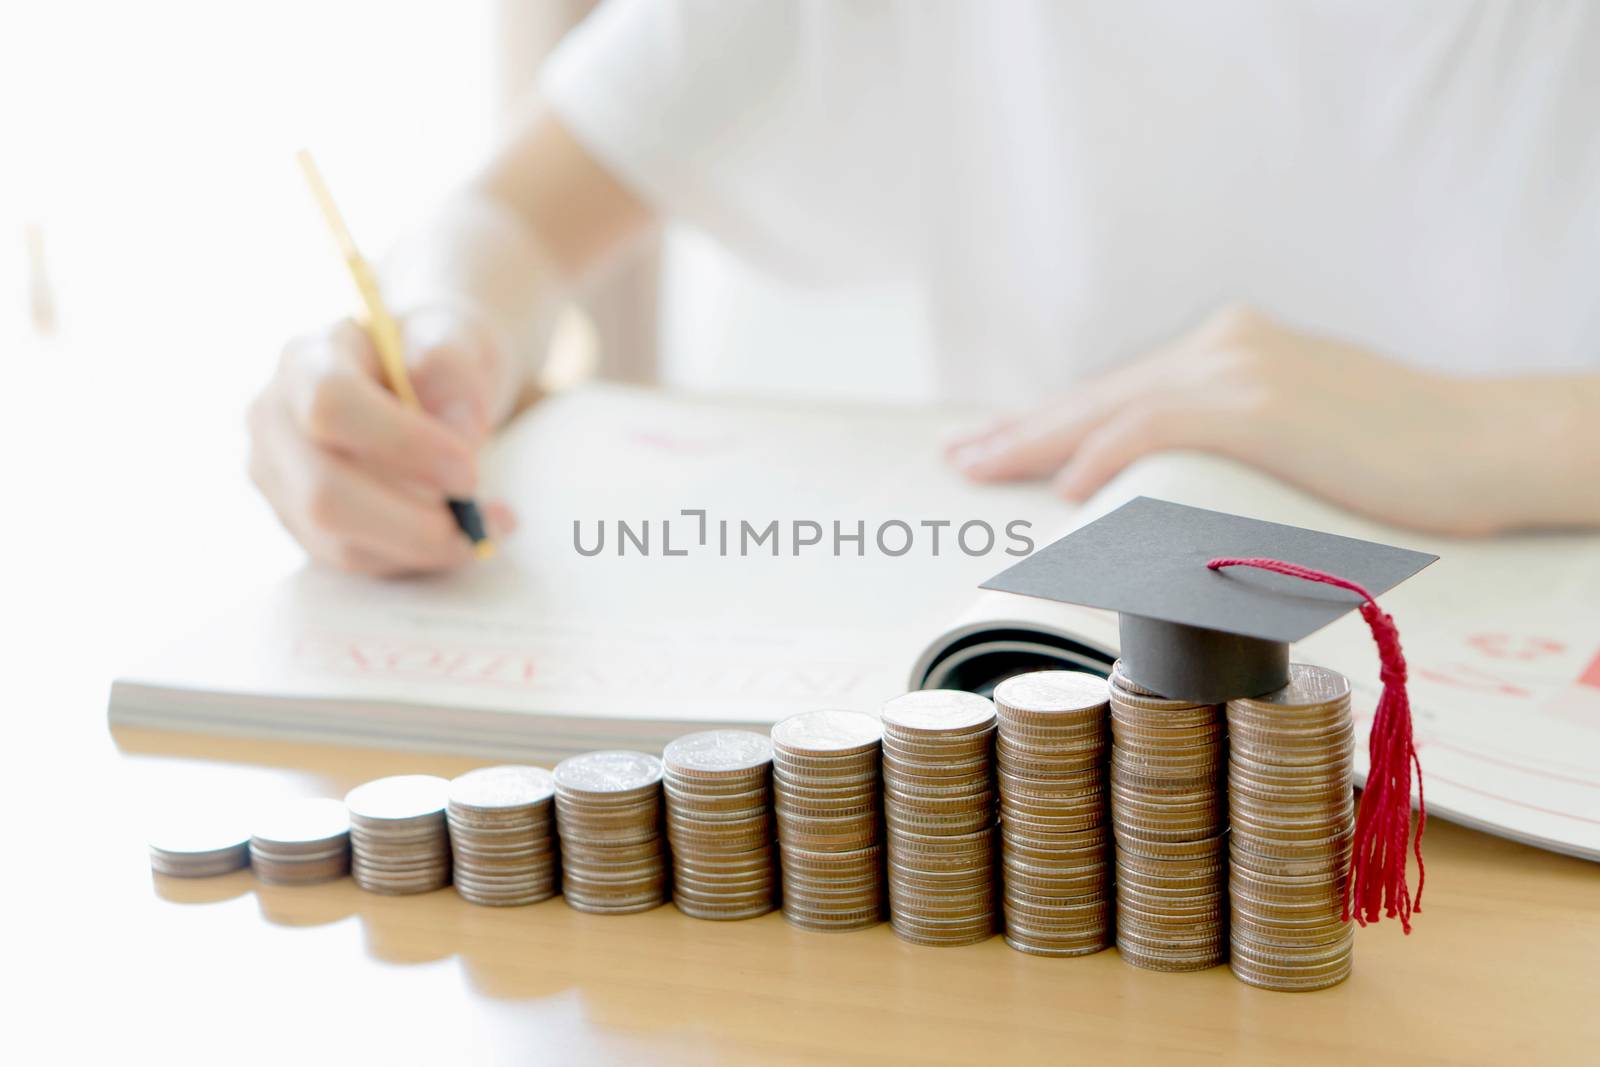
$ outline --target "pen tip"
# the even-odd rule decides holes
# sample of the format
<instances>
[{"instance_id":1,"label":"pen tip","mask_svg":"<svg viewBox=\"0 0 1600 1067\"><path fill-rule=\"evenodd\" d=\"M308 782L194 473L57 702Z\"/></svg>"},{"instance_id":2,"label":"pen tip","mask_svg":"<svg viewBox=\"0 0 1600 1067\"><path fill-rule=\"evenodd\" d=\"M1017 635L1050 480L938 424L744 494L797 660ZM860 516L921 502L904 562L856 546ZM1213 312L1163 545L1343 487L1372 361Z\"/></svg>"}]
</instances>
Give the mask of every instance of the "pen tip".
<instances>
[{"instance_id":1,"label":"pen tip","mask_svg":"<svg viewBox=\"0 0 1600 1067\"><path fill-rule=\"evenodd\" d=\"M480 560L487 560L493 558L496 553L496 547L493 541L486 539L475 543L474 550L476 557Z\"/></svg>"}]
</instances>

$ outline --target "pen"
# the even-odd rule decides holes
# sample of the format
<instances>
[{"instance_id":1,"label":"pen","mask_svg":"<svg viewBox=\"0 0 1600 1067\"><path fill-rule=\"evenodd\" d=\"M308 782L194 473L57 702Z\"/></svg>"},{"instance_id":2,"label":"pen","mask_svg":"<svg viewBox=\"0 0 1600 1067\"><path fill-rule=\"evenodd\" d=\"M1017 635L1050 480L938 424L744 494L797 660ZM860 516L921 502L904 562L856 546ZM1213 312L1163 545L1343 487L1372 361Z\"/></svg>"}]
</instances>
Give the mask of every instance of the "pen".
<instances>
[{"instance_id":1,"label":"pen","mask_svg":"<svg viewBox=\"0 0 1600 1067\"><path fill-rule=\"evenodd\" d=\"M313 159L307 150L301 149L297 154L297 161L351 275L365 310L364 326L376 349L387 384L405 406L415 410L422 410L410 381L403 355L398 325L383 302L375 274L358 249ZM473 544L477 557L485 560L494 554L494 543L489 538L481 512L473 500L452 498L446 501L458 526Z\"/></svg>"}]
</instances>

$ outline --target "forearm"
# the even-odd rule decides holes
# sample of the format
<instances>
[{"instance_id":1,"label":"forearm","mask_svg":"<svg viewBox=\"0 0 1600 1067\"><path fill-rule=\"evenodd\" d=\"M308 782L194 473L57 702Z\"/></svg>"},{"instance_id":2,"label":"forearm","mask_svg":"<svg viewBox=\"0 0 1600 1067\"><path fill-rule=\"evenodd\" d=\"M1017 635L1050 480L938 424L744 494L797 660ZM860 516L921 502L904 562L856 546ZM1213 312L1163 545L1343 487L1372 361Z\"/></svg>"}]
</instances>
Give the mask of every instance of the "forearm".
<instances>
[{"instance_id":1,"label":"forearm","mask_svg":"<svg viewBox=\"0 0 1600 1067\"><path fill-rule=\"evenodd\" d=\"M1482 435L1477 447L1484 450L1484 461L1495 473L1493 484L1485 489L1496 497L1490 506L1500 528L1600 527L1600 374L1576 374L1473 381L1462 384L1472 397Z\"/></svg>"},{"instance_id":2,"label":"forearm","mask_svg":"<svg viewBox=\"0 0 1600 1067\"><path fill-rule=\"evenodd\" d=\"M467 187L438 208L421 229L408 236L384 261L384 279L387 295L398 311L414 313L442 307L458 312L487 330L489 343L499 345L518 366L532 368L548 332L551 317L567 295L569 283L520 217L512 210L476 188Z\"/></svg>"},{"instance_id":3,"label":"forearm","mask_svg":"<svg viewBox=\"0 0 1600 1067\"><path fill-rule=\"evenodd\" d=\"M385 262L385 282L397 309L449 306L481 326L489 342L501 346L522 378L510 384L517 396L526 397L556 315L575 287L648 230L653 220L649 211L571 136L552 115L536 106L479 174L444 205Z\"/></svg>"}]
</instances>

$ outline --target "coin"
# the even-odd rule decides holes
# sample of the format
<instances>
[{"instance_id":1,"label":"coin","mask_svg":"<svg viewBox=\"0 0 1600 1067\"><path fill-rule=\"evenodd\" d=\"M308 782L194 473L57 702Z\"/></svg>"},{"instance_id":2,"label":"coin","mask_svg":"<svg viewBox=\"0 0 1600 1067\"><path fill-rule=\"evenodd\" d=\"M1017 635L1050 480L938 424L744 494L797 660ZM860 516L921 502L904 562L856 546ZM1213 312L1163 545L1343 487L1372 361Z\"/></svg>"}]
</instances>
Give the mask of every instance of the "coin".
<instances>
[{"instance_id":1,"label":"coin","mask_svg":"<svg viewBox=\"0 0 1600 1067\"><path fill-rule=\"evenodd\" d=\"M346 795L345 800L353 824L397 823L431 818L436 815L442 816L448 795L448 782L442 778L430 775L398 775L381 778L356 787Z\"/></svg>"},{"instance_id":2,"label":"coin","mask_svg":"<svg viewBox=\"0 0 1600 1067\"><path fill-rule=\"evenodd\" d=\"M712 730L688 734L669 743L663 751L663 762L667 771L689 778L730 778L747 779L754 775L764 775L771 762L773 748L769 738L751 731L737 730Z\"/></svg>"},{"instance_id":3,"label":"coin","mask_svg":"<svg viewBox=\"0 0 1600 1067\"><path fill-rule=\"evenodd\" d=\"M557 764L553 776L558 792L563 790L582 795L589 801L598 802L631 797L635 794L645 794L660 782L663 769L660 759L644 753L622 750L602 750L570 757Z\"/></svg>"},{"instance_id":4,"label":"coin","mask_svg":"<svg viewBox=\"0 0 1600 1067\"><path fill-rule=\"evenodd\" d=\"M768 737L746 730L712 730L690 734L670 742L663 751L666 828L674 873L673 903L686 915L709 920L738 920L766 913L777 906L778 879L774 847L775 831L771 782L772 744Z\"/></svg>"},{"instance_id":5,"label":"coin","mask_svg":"<svg viewBox=\"0 0 1600 1067\"><path fill-rule=\"evenodd\" d=\"M668 867L663 827L663 763L655 757L634 751L608 750L569 757L554 768L555 815L560 854L560 876L564 900L575 910L600 914L625 914L656 908L665 902L668 891Z\"/></svg>"},{"instance_id":6,"label":"coin","mask_svg":"<svg viewBox=\"0 0 1600 1067\"><path fill-rule=\"evenodd\" d=\"M790 923L809 930L850 930L872 925L883 920L886 903L880 764L882 726L878 718L855 711L821 710L794 715L777 723L771 730L774 807L780 850L782 912Z\"/></svg>"},{"instance_id":7,"label":"coin","mask_svg":"<svg viewBox=\"0 0 1600 1067\"><path fill-rule=\"evenodd\" d=\"M350 820L351 872L360 888L373 892L394 895L427 892L450 884L451 862L445 812L449 782L432 775L400 775L381 778L356 787L344 797Z\"/></svg>"},{"instance_id":8,"label":"coin","mask_svg":"<svg viewBox=\"0 0 1600 1067\"><path fill-rule=\"evenodd\" d=\"M833 758L843 758L853 754L869 754L875 752L882 735L881 721L872 716L858 711L825 709L791 716L774 725L770 737L775 748L790 756L807 756Z\"/></svg>"},{"instance_id":9,"label":"coin","mask_svg":"<svg viewBox=\"0 0 1600 1067\"><path fill-rule=\"evenodd\" d=\"M553 799L555 787L552 773L542 768L523 765L506 765L481 768L464 773L449 783L448 804L456 810L487 814L499 811L518 816Z\"/></svg>"},{"instance_id":10,"label":"coin","mask_svg":"<svg viewBox=\"0 0 1600 1067\"><path fill-rule=\"evenodd\" d=\"M1350 973L1353 938L1343 912L1354 819L1351 770L1354 733L1348 681L1337 672L1302 664L1290 664L1288 686L1267 696L1230 701L1226 711L1231 742L1229 757L1231 966L1238 979L1263 988L1285 991L1315 990L1339 983Z\"/></svg>"},{"instance_id":11,"label":"coin","mask_svg":"<svg viewBox=\"0 0 1600 1067\"><path fill-rule=\"evenodd\" d=\"M1000 683L995 692L998 715L996 758L1004 855L1001 870L1006 941L1015 950L1042 956L1076 956L1104 950L1113 941L1110 868L1103 843L1106 812L1107 687L1104 680L1076 672L1050 671L1017 676Z\"/></svg>"},{"instance_id":12,"label":"coin","mask_svg":"<svg viewBox=\"0 0 1600 1067\"><path fill-rule=\"evenodd\" d=\"M1229 812L1221 781L1228 747L1221 706L1188 703L1158 696L1129 683L1118 664L1113 670L1109 691L1112 740L1109 795L1116 861L1116 937L1120 956L1131 965L1162 971L1198 970L1226 961L1226 865L1223 851Z\"/></svg>"},{"instance_id":13,"label":"coin","mask_svg":"<svg viewBox=\"0 0 1600 1067\"><path fill-rule=\"evenodd\" d=\"M1108 707L1109 689L1106 679L1080 671L1048 670L1015 675L1000 682L994 690L994 702L1000 719L1015 725L1035 724L1040 727L1083 725L1103 726Z\"/></svg>"},{"instance_id":14,"label":"coin","mask_svg":"<svg viewBox=\"0 0 1600 1067\"><path fill-rule=\"evenodd\" d=\"M175 877L208 877L227 873L247 866L249 862L249 834L247 821L232 813L207 810L195 806L171 809L159 814L147 834L151 868L158 873Z\"/></svg>"},{"instance_id":15,"label":"coin","mask_svg":"<svg viewBox=\"0 0 1600 1067\"><path fill-rule=\"evenodd\" d=\"M976 694L945 690L923 690L902 695L884 704L883 772L884 812L889 861L887 876L891 924L898 936L917 944L956 945L982 940L996 932L999 910L995 883L997 796L994 786L992 745L997 713L993 702Z\"/></svg>"},{"instance_id":16,"label":"coin","mask_svg":"<svg viewBox=\"0 0 1600 1067\"><path fill-rule=\"evenodd\" d=\"M249 844L251 864L258 878L266 884L285 885L311 884L341 877L349 872L351 859L350 818L346 804L334 798L301 798L277 805L255 818Z\"/></svg>"},{"instance_id":17,"label":"coin","mask_svg":"<svg viewBox=\"0 0 1600 1067\"><path fill-rule=\"evenodd\" d=\"M887 701L883 707L882 718L886 735L898 731L910 737L960 736L992 729L997 711L992 700L965 691L937 689L913 691Z\"/></svg>"},{"instance_id":18,"label":"coin","mask_svg":"<svg viewBox=\"0 0 1600 1067\"><path fill-rule=\"evenodd\" d=\"M555 896L558 874L554 804L555 786L553 773L542 768L523 765L506 765L475 769L453 779L448 786L447 820L453 855L453 880L459 896L472 903L489 906L524 906Z\"/></svg>"}]
</instances>

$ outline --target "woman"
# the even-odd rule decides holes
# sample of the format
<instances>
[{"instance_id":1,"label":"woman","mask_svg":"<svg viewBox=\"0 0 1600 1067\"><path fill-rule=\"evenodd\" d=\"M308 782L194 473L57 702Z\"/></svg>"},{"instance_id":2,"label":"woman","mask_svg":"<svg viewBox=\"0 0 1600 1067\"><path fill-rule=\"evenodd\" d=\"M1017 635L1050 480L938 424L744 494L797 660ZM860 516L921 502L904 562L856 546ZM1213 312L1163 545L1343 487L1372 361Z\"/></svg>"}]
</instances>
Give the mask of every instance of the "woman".
<instances>
[{"instance_id":1,"label":"woman","mask_svg":"<svg viewBox=\"0 0 1600 1067\"><path fill-rule=\"evenodd\" d=\"M286 524L317 559L375 574L449 568L471 555L438 500L474 489L474 452L528 396L530 342L563 290L665 217L697 225L764 269L823 284L901 278L921 292L943 391L963 403L1034 406L950 447L949 460L972 479L1052 478L1060 493L1082 498L1143 453L1187 447L1231 455L1379 519L1452 534L1600 523L1600 136L1600 9L1581 3L1189 3L1146 0L1113 4L717 3L704 0L612 0L566 40L541 73L542 105L388 272L427 416L404 411L380 385L372 351L348 323L292 342L252 414L254 476ZM503 535L514 517L491 503L490 529Z\"/></svg>"}]
</instances>

